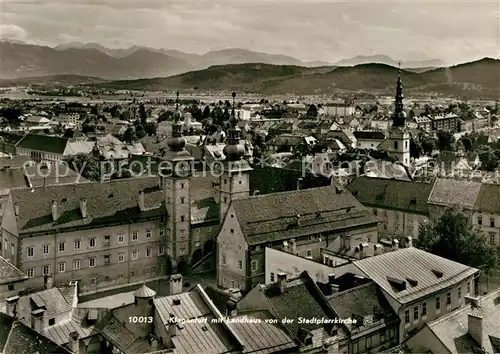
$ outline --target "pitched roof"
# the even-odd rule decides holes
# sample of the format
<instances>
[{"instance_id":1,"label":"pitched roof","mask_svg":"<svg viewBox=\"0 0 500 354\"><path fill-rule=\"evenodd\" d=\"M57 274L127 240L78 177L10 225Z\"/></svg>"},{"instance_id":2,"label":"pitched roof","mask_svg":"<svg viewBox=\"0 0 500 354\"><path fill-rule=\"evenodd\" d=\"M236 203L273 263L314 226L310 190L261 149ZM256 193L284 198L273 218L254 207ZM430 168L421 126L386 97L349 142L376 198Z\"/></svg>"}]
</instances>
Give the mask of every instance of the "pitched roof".
<instances>
[{"instance_id":1,"label":"pitched roof","mask_svg":"<svg viewBox=\"0 0 500 354\"><path fill-rule=\"evenodd\" d=\"M390 296L402 304L410 302L414 300L431 294L467 278L478 272L479 270L438 256L418 249L413 247L409 247L380 255L363 259L352 263L379 286ZM404 289L398 288L400 283L405 285Z\"/></svg>"},{"instance_id":2,"label":"pitched roof","mask_svg":"<svg viewBox=\"0 0 500 354\"><path fill-rule=\"evenodd\" d=\"M4 132L0 132L0 143L4 143L14 145L18 143L24 136L22 135L8 133Z\"/></svg>"},{"instance_id":3,"label":"pitched roof","mask_svg":"<svg viewBox=\"0 0 500 354\"><path fill-rule=\"evenodd\" d=\"M24 173L29 181L31 187L39 187L62 184L82 183L89 182L88 180L70 168L65 164L61 163L59 164L41 165L39 164L24 168Z\"/></svg>"},{"instance_id":4,"label":"pitched roof","mask_svg":"<svg viewBox=\"0 0 500 354\"><path fill-rule=\"evenodd\" d=\"M354 131L353 134L356 138L358 140L385 140L385 135L383 132L379 131Z\"/></svg>"},{"instance_id":5,"label":"pitched roof","mask_svg":"<svg viewBox=\"0 0 500 354\"><path fill-rule=\"evenodd\" d=\"M9 316L0 312L0 352L4 354L31 354L35 353L46 354L50 353L57 354L63 354L70 353L68 350L58 345L49 339L25 325Z\"/></svg>"},{"instance_id":6,"label":"pitched roof","mask_svg":"<svg viewBox=\"0 0 500 354\"><path fill-rule=\"evenodd\" d=\"M16 147L27 149L40 151L62 155L64 154L68 142L68 138L62 138L50 136L41 135L27 134L24 138L17 143Z\"/></svg>"},{"instance_id":7,"label":"pitched roof","mask_svg":"<svg viewBox=\"0 0 500 354\"><path fill-rule=\"evenodd\" d=\"M483 346L487 353L495 353L499 352L500 336L500 289L479 298L478 303L481 306L475 310L480 310L482 315L483 331L483 343L476 343L472 337L468 333L468 314L473 311L473 306L468 304L427 324L431 331L439 340L452 354L471 353Z\"/></svg>"},{"instance_id":8,"label":"pitched roof","mask_svg":"<svg viewBox=\"0 0 500 354\"><path fill-rule=\"evenodd\" d=\"M364 205L367 206L383 208L427 215L428 212L427 207L427 202L433 186L432 184L420 183L408 181L361 176L353 180L346 188Z\"/></svg>"},{"instance_id":9,"label":"pitched roof","mask_svg":"<svg viewBox=\"0 0 500 354\"><path fill-rule=\"evenodd\" d=\"M340 318L354 318L359 317L363 318L363 325L364 329L374 326L379 326L382 322L387 324L393 321L397 321L398 317L394 312L378 287L374 282L372 282L344 291L340 292L328 297L328 301L334 310ZM360 329L350 322L345 324L351 334Z\"/></svg>"},{"instance_id":10,"label":"pitched roof","mask_svg":"<svg viewBox=\"0 0 500 354\"><path fill-rule=\"evenodd\" d=\"M462 179L460 180L437 178L429 197L428 203L437 205L448 206L458 205L464 208L472 209L474 206L481 190L481 183Z\"/></svg>"},{"instance_id":11,"label":"pitched roof","mask_svg":"<svg viewBox=\"0 0 500 354\"><path fill-rule=\"evenodd\" d=\"M23 169L0 169L0 189L7 189L7 190L15 188L24 188L29 187L28 182L23 173Z\"/></svg>"},{"instance_id":12,"label":"pitched roof","mask_svg":"<svg viewBox=\"0 0 500 354\"><path fill-rule=\"evenodd\" d=\"M136 297L141 298L145 298L154 297L156 294L156 292L148 287L144 284L141 288L138 289L132 294Z\"/></svg>"},{"instance_id":13,"label":"pitched roof","mask_svg":"<svg viewBox=\"0 0 500 354\"><path fill-rule=\"evenodd\" d=\"M43 188L13 190L11 193L13 202L19 202L18 230L25 233L84 226L91 224L95 225L138 218L144 216L158 217L158 209L164 200L164 192L159 187L159 179L154 177L146 178L126 179L100 183L86 183L51 186ZM191 196L195 200L203 199L212 192L212 177L198 177L191 180ZM138 198L140 190L145 192L145 206L151 210L140 213ZM83 219L80 210L80 201L84 197L87 201L87 208L88 218ZM52 203L55 199L60 217L54 224L52 217Z\"/></svg>"},{"instance_id":14,"label":"pitched roof","mask_svg":"<svg viewBox=\"0 0 500 354\"><path fill-rule=\"evenodd\" d=\"M4 258L0 256L0 284L6 284L10 283L24 280L29 278L24 273Z\"/></svg>"},{"instance_id":15,"label":"pitched roof","mask_svg":"<svg viewBox=\"0 0 500 354\"><path fill-rule=\"evenodd\" d=\"M474 205L474 209L483 212L497 213L500 212L500 185L494 184L485 183L481 185L479 193Z\"/></svg>"},{"instance_id":16,"label":"pitched roof","mask_svg":"<svg viewBox=\"0 0 500 354\"><path fill-rule=\"evenodd\" d=\"M372 214L347 191L329 185L328 187L317 188L255 196L243 199L234 200L231 204L238 218L240 225L249 244L259 244L317 233L377 223L378 219ZM300 215L300 223L296 222Z\"/></svg>"},{"instance_id":17,"label":"pitched roof","mask_svg":"<svg viewBox=\"0 0 500 354\"><path fill-rule=\"evenodd\" d=\"M14 156L0 158L0 168L20 168L24 166L28 163L30 162L34 163L34 162L29 156L19 155L12 155Z\"/></svg>"},{"instance_id":18,"label":"pitched roof","mask_svg":"<svg viewBox=\"0 0 500 354\"><path fill-rule=\"evenodd\" d=\"M71 311L73 307L73 302L71 298L65 297L66 293L61 292L58 288L54 287L46 290L21 297L18 301L19 308L18 312L21 319L27 325L31 325L30 316L26 315L31 313L32 307L32 300L36 305L38 307L45 306L45 316L48 318L56 317L54 316Z\"/></svg>"}]
</instances>

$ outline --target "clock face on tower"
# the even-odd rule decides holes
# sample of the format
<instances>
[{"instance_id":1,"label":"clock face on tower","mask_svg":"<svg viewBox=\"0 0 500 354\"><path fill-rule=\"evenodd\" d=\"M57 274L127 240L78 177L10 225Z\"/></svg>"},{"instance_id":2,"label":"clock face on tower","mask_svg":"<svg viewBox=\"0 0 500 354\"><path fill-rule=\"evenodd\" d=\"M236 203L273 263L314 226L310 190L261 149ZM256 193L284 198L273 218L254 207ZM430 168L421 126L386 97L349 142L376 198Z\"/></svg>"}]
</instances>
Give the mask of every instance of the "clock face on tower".
<instances>
[{"instance_id":1,"label":"clock face on tower","mask_svg":"<svg viewBox=\"0 0 500 354\"><path fill-rule=\"evenodd\" d=\"M176 163L174 167L175 175L179 177L189 177L191 172L189 162L185 161L181 161L181 162Z\"/></svg>"}]
</instances>

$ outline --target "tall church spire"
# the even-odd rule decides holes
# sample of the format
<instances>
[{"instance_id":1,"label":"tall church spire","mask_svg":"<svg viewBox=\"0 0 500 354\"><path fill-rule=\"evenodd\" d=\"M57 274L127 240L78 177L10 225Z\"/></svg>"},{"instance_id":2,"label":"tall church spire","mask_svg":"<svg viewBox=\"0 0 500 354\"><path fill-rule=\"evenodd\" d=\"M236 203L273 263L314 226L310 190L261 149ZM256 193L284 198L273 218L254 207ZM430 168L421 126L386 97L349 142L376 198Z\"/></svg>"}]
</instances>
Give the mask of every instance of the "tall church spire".
<instances>
[{"instance_id":1,"label":"tall church spire","mask_svg":"<svg viewBox=\"0 0 500 354\"><path fill-rule=\"evenodd\" d=\"M245 152L244 146L240 145L240 133L241 131L237 125L238 121L235 114L235 98L236 94L234 91L232 94L233 101L232 106L232 111L231 116L229 122L232 125L228 132L228 136L227 145L224 147L223 152L226 157L226 161L238 161L244 156Z\"/></svg>"},{"instance_id":2,"label":"tall church spire","mask_svg":"<svg viewBox=\"0 0 500 354\"><path fill-rule=\"evenodd\" d=\"M401 64L399 63L398 79L397 81L395 101L395 109L392 118L393 122L393 126L398 127L405 127L406 114L404 111L404 106L403 101L404 97L403 92L403 87L401 77Z\"/></svg>"}]
</instances>

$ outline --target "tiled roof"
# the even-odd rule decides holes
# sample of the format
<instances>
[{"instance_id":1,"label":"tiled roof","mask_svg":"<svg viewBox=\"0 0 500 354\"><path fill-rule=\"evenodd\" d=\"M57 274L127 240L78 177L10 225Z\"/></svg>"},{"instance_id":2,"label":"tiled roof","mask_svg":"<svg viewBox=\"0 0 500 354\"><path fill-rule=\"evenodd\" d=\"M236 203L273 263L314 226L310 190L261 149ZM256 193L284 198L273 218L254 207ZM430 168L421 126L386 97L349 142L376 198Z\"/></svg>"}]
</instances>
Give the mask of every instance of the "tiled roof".
<instances>
[{"instance_id":1,"label":"tiled roof","mask_svg":"<svg viewBox=\"0 0 500 354\"><path fill-rule=\"evenodd\" d=\"M236 322L233 323L232 326L238 336L242 339L244 346L243 353L265 354L269 353L286 351L289 352L295 352L294 350L297 346L294 342L282 329L275 325L261 321L258 322L254 320L260 319L260 316L255 317L250 314L247 314L235 317Z\"/></svg>"},{"instance_id":2,"label":"tiled roof","mask_svg":"<svg viewBox=\"0 0 500 354\"><path fill-rule=\"evenodd\" d=\"M46 318L52 318L60 314L69 312L73 307L73 301L69 302L58 288L54 287L53 288L21 297L18 302L19 308L19 316L22 316L21 320L27 325L31 325L30 315L32 308L31 301L35 302L36 304L45 305L46 308L45 313Z\"/></svg>"},{"instance_id":3,"label":"tiled roof","mask_svg":"<svg viewBox=\"0 0 500 354\"><path fill-rule=\"evenodd\" d=\"M219 221L220 209L219 204L215 202L214 198L208 198L203 200L192 201L191 214L191 225L197 224L214 221Z\"/></svg>"},{"instance_id":4,"label":"tiled roof","mask_svg":"<svg viewBox=\"0 0 500 354\"><path fill-rule=\"evenodd\" d=\"M49 339L33 330L27 326L0 312L0 352L4 354L31 354L35 353L44 354L65 354L70 352L64 348L58 345Z\"/></svg>"},{"instance_id":5,"label":"tiled roof","mask_svg":"<svg viewBox=\"0 0 500 354\"><path fill-rule=\"evenodd\" d=\"M485 183L481 185L479 193L476 201L474 205L474 209L482 212L499 213L500 211L500 185L496 184L489 184Z\"/></svg>"},{"instance_id":6,"label":"tiled roof","mask_svg":"<svg viewBox=\"0 0 500 354\"><path fill-rule=\"evenodd\" d=\"M381 178L402 180L406 181L410 181L411 179L407 169L399 163L392 163L388 161L371 159L365 162L363 167L365 171L365 176L373 178Z\"/></svg>"},{"instance_id":7,"label":"tiled roof","mask_svg":"<svg viewBox=\"0 0 500 354\"><path fill-rule=\"evenodd\" d=\"M428 323L427 325L437 338L452 354L471 353L483 346L487 353L498 353L500 349L498 346L500 339L500 289L480 298L478 302L480 306L478 309L482 312L483 334L483 343L476 343L468 333L468 314L472 312L471 304L466 305L434 321Z\"/></svg>"},{"instance_id":8,"label":"tiled roof","mask_svg":"<svg viewBox=\"0 0 500 354\"><path fill-rule=\"evenodd\" d=\"M478 272L478 270L470 267L412 247L386 253L373 257L366 258L352 263L379 286L390 296L402 304L421 298L464 280L469 277ZM406 288L400 291L391 279L405 283Z\"/></svg>"},{"instance_id":9,"label":"tiled roof","mask_svg":"<svg viewBox=\"0 0 500 354\"><path fill-rule=\"evenodd\" d=\"M142 286L142 287L136 290L133 294L136 297L141 298L145 298L154 297L156 294L156 292L145 285Z\"/></svg>"},{"instance_id":10,"label":"tiled roof","mask_svg":"<svg viewBox=\"0 0 500 354\"><path fill-rule=\"evenodd\" d=\"M70 168L65 164L52 164L47 166L35 165L30 167L26 167L24 174L28 179L31 187L39 187L62 184L68 184L89 182L89 181Z\"/></svg>"},{"instance_id":11,"label":"tiled roof","mask_svg":"<svg viewBox=\"0 0 500 354\"><path fill-rule=\"evenodd\" d=\"M337 187L326 187L254 196L246 199L234 200L231 204L234 209L245 236L249 244L259 244L317 233L377 223L378 219L363 206L349 192L342 190L337 194ZM298 215L300 215L300 223L297 224Z\"/></svg>"},{"instance_id":12,"label":"tiled roof","mask_svg":"<svg viewBox=\"0 0 500 354\"><path fill-rule=\"evenodd\" d=\"M435 182L428 201L431 204L446 206L458 205L464 208L473 209L481 190L481 183L462 179L460 180L438 178Z\"/></svg>"},{"instance_id":13,"label":"tiled roof","mask_svg":"<svg viewBox=\"0 0 500 354\"><path fill-rule=\"evenodd\" d=\"M28 278L25 274L20 270L4 258L0 256L0 284L6 284L23 280Z\"/></svg>"},{"instance_id":14,"label":"tiled roof","mask_svg":"<svg viewBox=\"0 0 500 354\"><path fill-rule=\"evenodd\" d=\"M45 336L60 345L64 345L70 342L70 334L73 332L77 332L80 339L88 338L99 333L95 327L108 313L108 309L94 309L98 312L98 317L96 322L89 323L87 319L87 315L90 309L85 309L75 308L71 320L63 322L47 328L44 332Z\"/></svg>"},{"instance_id":15,"label":"tiled roof","mask_svg":"<svg viewBox=\"0 0 500 354\"><path fill-rule=\"evenodd\" d=\"M110 314L107 319L102 320L98 325L99 333L108 341L118 348L121 352L126 353L132 353L129 349L136 340L134 333L128 330L119 319L114 316L115 315Z\"/></svg>"},{"instance_id":16,"label":"tiled roof","mask_svg":"<svg viewBox=\"0 0 500 354\"><path fill-rule=\"evenodd\" d=\"M393 321L397 321L398 318L381 292L375 283L371 282L370 283L337 293L328 298L329 303L340 318L354 318L359 317L363 318L363 328L367 328L378 325L383 322L387 324ZM352 333L357 330L356 326L346 322L346 326Z\"/></svg>"},{"instance_id":17,"label":"tiled roof","mask_svg":"<svg viewBox=\"0 0 500 354\"><path fill-rule=\"evenodd\" d=\"M15 190L11 192L14 203L19 201L18 229L24 233L83 226L91 224L95 225L119 221L126 221L143 216L157 217L160 204L164 202L164 191L159 188L159 179L154 177L118 180L101 183L87 183L52 186L42 188ZM195 200L203 199L212 194L212 178L201 177L191 179L191 197ZM144 191L145 197L145 206L152 209L143 213L139 212L138 200L140 191ZM82 219L80 209L80 198L85 198L87 202L88 219ZM58 221L54 223L52 217L52 203L57 200L59 215Z\"/></svg>"},{"instance_id":18,"label":"tiled roof","mask_svg":"<svg viewBox=\"0 0 500 354\"><path fill-rule=\"evenodd\" d=\"M22 188L29 187L28 182L23 173L23 169L2 169L0 172L0 189L5 189Z\"/></svg>"},{"instance_id":19,"label":"tiled roof","mask_svg":"<svg viewBox=\"0 0 500 354\"><path fill-rule=\"evenodd\" d=\"M366 206L390 209L427 215L427 207L427 202L433 186L432 184L418 183L414 182L380 178L374 178L362 176L353 180L347 187L347 188L362 204Z\"/></svg>"},{"instance_id":20,"label":"tiled roof","mask_svg":"<svg viewBox=\"0 0 500 354\"><path fill-rule=\"evenodd\" d=\"M161 298L153 299L156 310L157 309L163 324L167 326L170 314L172 314L179 319L190 319L212 315L212 311L205 302L197 291L193 289L193 291L182 293L177 295L173 295ZM173 304L175 299L180 301L178 305Z\"/></svg>"},{"instance_id":21,"label":"tiled roof","mask_svg":"<svg viewBox=\"0 0 500 354\"><path fill-rule=\"evenodd\" d=\"M19 148L28 149L63 155L65 151L68 142L68 138L62 138L42 135L26 134L22 140L18 142L16 146Z\"/></svg>"},{"instance_id":22,"label":"tiled roof","mask_svg":"<svg viewBox=\"0 0 500 354\"><path fill-rule=\"evenodd\" d=\"M354 131L353 134L357 140L385 140L385 135L383 132L379 131Z\"/></svg>"}]
</instances>

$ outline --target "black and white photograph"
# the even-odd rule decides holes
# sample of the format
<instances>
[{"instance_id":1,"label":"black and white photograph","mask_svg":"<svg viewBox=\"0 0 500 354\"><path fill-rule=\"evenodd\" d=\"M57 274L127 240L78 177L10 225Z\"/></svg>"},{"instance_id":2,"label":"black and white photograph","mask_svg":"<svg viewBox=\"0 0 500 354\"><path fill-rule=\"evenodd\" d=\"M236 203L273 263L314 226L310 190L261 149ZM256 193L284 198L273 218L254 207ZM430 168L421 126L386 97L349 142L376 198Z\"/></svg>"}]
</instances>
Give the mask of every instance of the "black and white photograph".
<instances>
[{"instance_id":1,"label":"black and white photograph","mask_svg":"<svg viewBox=\"0 0 500 354\"><path fill-rule=\"evenodd\" d=\"M496 0L315 0L0 0L0 354L500 354L500 2Z\"/></svg>"}]
</instances>

